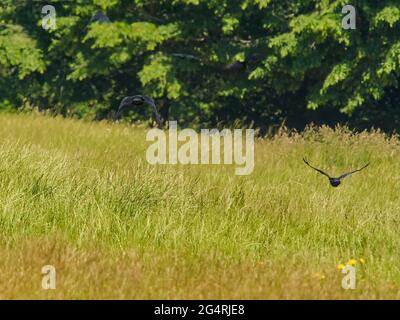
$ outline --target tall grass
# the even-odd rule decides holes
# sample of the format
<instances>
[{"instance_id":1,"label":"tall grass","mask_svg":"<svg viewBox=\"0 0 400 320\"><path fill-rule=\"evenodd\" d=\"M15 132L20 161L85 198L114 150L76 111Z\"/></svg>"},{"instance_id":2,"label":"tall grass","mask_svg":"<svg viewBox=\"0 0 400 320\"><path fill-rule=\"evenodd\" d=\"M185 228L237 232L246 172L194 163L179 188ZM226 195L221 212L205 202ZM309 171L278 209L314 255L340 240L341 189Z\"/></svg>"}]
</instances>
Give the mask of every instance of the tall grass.
<instances>
[{"instance_id":1,"label":"tall grass","mask_svg":"<svg viewBox=\"0 0 400 320\"><path fill-rule=\"evenodd\" d=\"M301 298L400 298L399 214L400 210L400 146L397 137L390 138L379 132L355 134L344 128L311 128L300 134L282 132L273 138L257 140L255 147L255 169L250 176L234 176L234 166L216 165L180 165L150 166L146 161L145 129L110 123L90 123L31 115L0 115L0 130L0 298L134 298L149 299L182 298L238 299ZM303 156L334 175L370 162L370 167L348 178L337 188L330 187L327 179L303 164ZM357 263L357 287L354 291L341 289L342 274L336 267L351 258L364 259L366 264ZM46 264L55 265L57 272L57 290L41 290L41 267Z\"/></svg>"}]
</instances>

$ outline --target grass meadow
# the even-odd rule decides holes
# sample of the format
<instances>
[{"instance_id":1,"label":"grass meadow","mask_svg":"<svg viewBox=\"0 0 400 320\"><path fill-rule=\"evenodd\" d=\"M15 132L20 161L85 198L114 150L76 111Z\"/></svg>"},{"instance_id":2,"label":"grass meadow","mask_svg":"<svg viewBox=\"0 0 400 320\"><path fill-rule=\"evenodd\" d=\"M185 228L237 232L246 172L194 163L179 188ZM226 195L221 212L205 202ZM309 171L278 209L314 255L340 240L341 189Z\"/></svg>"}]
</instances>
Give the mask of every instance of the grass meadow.
<instances>
[{"instance_id":1,"label":"grass meadow","mask_svg":"<svg viewBox=\"0 0 400 320\"><path fill-rule=\"evenodd\" d=\"M148 164L145 157L147 146L144 128L104 122L93 123L34 115L12 115L0 114L0 299L317 299L400 299L400 145L397 137L390 138L379 132L364 132L355 134L344 128L329 129L325 127L289 134L284 131L271 138L257 140L255 146L255 169L250 176L234 176L235 165L175 165L153 166ZM316 166L336 175L371 162L367 169L348 178L337 188L330 187L327 179L309 168L301 161L304 155ZM342 274L337 266L354 258L357 275L356 290L345 290L341 288ZM57 289L43 291L41 268L46 264L54 265L57 272Z\"/></svg>"}]
</instances>

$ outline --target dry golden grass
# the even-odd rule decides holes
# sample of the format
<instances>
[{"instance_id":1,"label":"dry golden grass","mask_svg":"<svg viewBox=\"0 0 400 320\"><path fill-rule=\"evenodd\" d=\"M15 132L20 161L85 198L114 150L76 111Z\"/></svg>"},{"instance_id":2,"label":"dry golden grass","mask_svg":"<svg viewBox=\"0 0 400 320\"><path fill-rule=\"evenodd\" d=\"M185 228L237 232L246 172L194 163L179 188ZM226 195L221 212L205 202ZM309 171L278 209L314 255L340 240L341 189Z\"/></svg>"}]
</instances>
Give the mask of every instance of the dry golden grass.
<instances>
[{"instance_id":1,"label":"dry golden grass","mask_svg":"<svg viewBox=\"0 0 400 320\"><path fill-rule=\"evenodd\" d=\"M400 282L399 231L400 146L397 137L389 139L379 132L354 134L345 129L311 129L301 134L288 135L284 132L271 139L256 141L256 166L252 175L243 177L234 176L234 166L149 166L145 158L145 129L106 123L90 123L31 115L0 115L0 227L0 298L75 299L297 299L398 299ZM337 190L330 187L327 180L304 165L301 160L304 155L313 163L334 174L371 162L371 166L363 172L347 178ZM341 287L342 275L336 266L352 258L357 259L357 289L344 291ZM43 290L41 268L49 263L57 269L57 290Z\"/></svg>"}]
</instances>

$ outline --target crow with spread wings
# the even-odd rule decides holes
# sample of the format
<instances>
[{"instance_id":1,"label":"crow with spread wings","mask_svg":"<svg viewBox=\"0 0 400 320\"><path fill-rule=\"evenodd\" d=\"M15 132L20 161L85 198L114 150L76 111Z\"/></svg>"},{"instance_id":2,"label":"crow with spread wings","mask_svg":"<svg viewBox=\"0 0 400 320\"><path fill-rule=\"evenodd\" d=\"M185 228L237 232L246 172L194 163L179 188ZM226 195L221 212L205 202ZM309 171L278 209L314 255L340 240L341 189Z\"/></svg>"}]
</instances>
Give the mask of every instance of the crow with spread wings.
<instances>
[{"instance_id":1,"label":"crow with spread wings","mask_svg":"<svg viewBox=\"0 0 400 320\"><path fill-rule=\"evenodd\" d=\"M369 164L368 162L366 165L359 169L349 172L345 173L338 177L332 177L323 171L310 165L304 157L303 160L307 165L321 174L327 177L328 177L330 183L332 187L336 187L340 185L341 181L348 176L356 172L358 172L362 170L368 166Z\"/></svg>"},{"instance_id":2,"label":"crow with spread wings","mask_svg":"<svg viewBox=\"0 0 400 320\"><path fill-rule=\"evenodd\" d=\"M141 105L146 104L150 106L152 108L153 114L154 119L157 124L159 128L162 128L162 122L160 114L159 114L156 106L154 101L151 97L143 95L136 95L132 96L128 96L123 98L120 104L116 114L115 116L115 120L119 119L122 113L127 107Z\"/></svg>"}]
</instances>

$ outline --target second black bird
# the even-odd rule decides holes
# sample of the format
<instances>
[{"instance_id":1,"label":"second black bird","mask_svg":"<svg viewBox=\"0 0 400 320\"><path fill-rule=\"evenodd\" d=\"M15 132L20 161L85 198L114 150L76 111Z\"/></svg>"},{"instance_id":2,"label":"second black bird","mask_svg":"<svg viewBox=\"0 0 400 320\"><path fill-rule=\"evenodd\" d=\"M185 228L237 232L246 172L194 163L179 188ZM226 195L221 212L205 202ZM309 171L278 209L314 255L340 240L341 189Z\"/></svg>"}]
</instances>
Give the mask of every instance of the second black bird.
<instances>
[{"instance_id":1,"label":"second black bird","mask_svg":"<svg viewBox=\"0 0 400 320\"><path fill-rule=\"evenodd\" d=\"M307 165L321 174L327 176L332 187L336 187L340 185L341 181L346 177L354 173L362 170L368 166L369 164L368 162L366 165L359 169L345 173L338 177L332 177L323 171L310 165L304 157L303 160Z\"/></svg>"}]
</instances>

